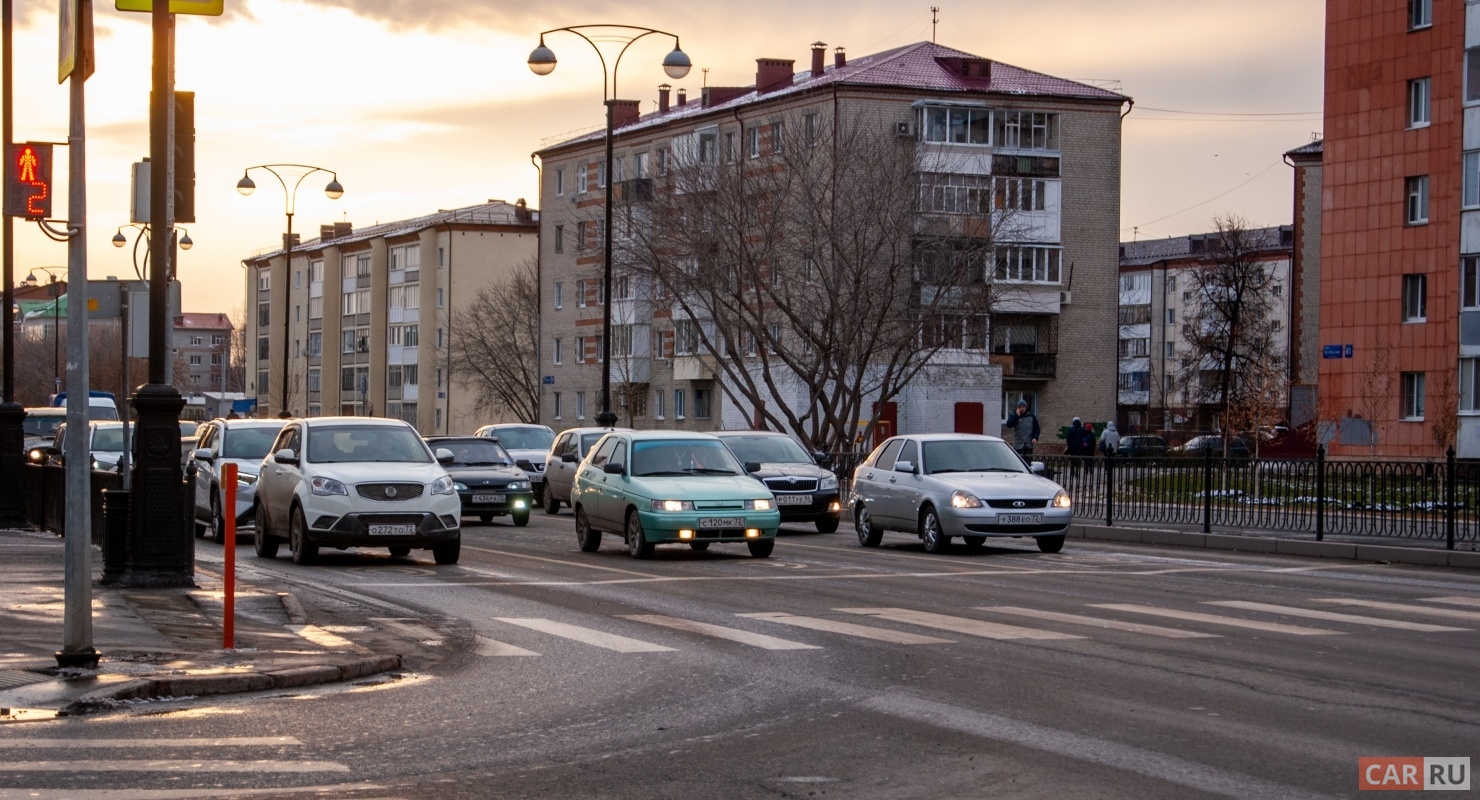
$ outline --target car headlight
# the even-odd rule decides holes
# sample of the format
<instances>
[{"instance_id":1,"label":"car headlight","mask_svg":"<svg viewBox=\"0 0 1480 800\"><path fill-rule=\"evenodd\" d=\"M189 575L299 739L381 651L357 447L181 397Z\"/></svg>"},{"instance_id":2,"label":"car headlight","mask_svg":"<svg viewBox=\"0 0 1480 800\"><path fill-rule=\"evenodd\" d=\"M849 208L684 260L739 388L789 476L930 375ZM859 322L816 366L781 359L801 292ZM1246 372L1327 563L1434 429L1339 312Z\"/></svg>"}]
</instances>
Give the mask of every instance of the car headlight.
<instances>
[{"instance_id":1,"label":"car headlight","mask_svg":"<svg viewBox=\"0 0 1480 800\"><path fill-rule=\"evenodd\" d=\"M34 463L40 463L45 461L46 457L46 453L39 449L34 449L30 451L29 456L30 460Z\"/></svg>"},{"instance_id":2,"label":"car headlight","mask_svg":"<svg viewBox=\"0 0 1480 800\"><path fill-rule=\"evenodd\" d=\"M342 495L347 496L348 492L345 484L338 480L320 476L316 476L311 479L310 484L312 494L321 496Z\"/></svg>"},{"instance_id":3,"label":"car headlight","mask_svg":"<svg viewBox=\"0 0 1480 800\"><path fill-rule=\"evenodd\" d=\"M506 488L510 491L518 491L530 489L530 481L512 481L508 483Z\"/></svg>"},{"instance_id":4,"label":"car headlight","mask_svg":"<svg viewBox=\"0 0 1480 800\"><path fill-rule=\"evenodd\" d=\"M774 503L769 499L758 499L746 501L746 510L767 511L772 509Z\"/></svg>"},{"instance_id":5,"label":"car headlight","mask_svg":"<svg viewBox=\"0 0 1480 800\"><path fill-rule=\"evenodd\" d=\"M956 508L981 508L983 504L980 499L973 495L963 491L957 490L952 493L950 500L951 507Z\"/></svg>"},{"instance_id":6,"label":"car headlight","mask_svg":"<svg viewBox=\"0 0 1480 800\"><path fill-rule=\"evenodd\" d=\"M669 500L653 500L651 506L653 511L658 511L677 512L694 510L694 505L692 501Z\"/></svg>"},{"instance_id":7,"label":"car headlight","mask_svg":"<svg viewBox=\"0 0 1480 800\"><path fill-rule=\"evenodd\" d=\"M455 490L460 492L467 491L468 487L464 484L460 482L454 482L453 486ZM435 488L434 491L435 494Z\"/></svg>"},{"instance_id":8,"label":"car headlight","mask_svg":"<svg viewBox=\"0 0 1480 800\"><path fill-rule=\"evenodd\" d=\"M434 495L447 495L454 494L456 490L454 482L449 476L444 476L436 479L431 485L431 493Z\"/></svg>"},{"instance_id":9,"label":"car headlight","mask_svg":"<svg viewBox=\"0 0 1480 800\"><path fill-rule=\"evenodd\" d=\"M1072 505L1070 496L1065 491L1060 490L1053 499L1051 505L1055 508L1071 508Z\"/></svg>"},{"instance_id":10,"label":"car headlight","mask_svg":"<svg viewBox=\"0 0 1480 800\"><path fill-rule=\"evenodd\" d=\"M819 485L819 489L824 491L829 490L837 490L839 487L838 477L834 474L829 474L821 478Z\"/></svg>"},{"instance_id":11,"label":"car headlight","mask_svg":"<svg viewBox=\"0 0 1480 800\"><path fill-rule=\"evenodd\" d=\"M255 484L259 475L250 473L244 473L238 472L237 477L238 483L249 485Z\"/></svg>"}]
</instances>

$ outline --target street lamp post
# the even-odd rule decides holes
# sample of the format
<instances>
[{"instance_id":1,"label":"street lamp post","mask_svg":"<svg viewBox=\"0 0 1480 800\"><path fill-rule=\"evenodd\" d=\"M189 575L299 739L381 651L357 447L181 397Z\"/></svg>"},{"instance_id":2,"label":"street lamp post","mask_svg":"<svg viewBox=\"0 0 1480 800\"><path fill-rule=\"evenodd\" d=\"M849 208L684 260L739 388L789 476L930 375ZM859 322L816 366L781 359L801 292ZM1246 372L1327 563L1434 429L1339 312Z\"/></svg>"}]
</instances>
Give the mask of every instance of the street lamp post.
<instances>
[{"instance_id":1,"label":"street lamp post","mask_svg":"<svg viewBox=\"0 0 1480 800\"><path fill-rule=\"evenodd\" d=\"M313 173L322 172L330 175L331 179L324 189L325 195L332 200L336 200L344 194L343 186L337 181L337 173L325 168L307 165L291 164L266 164L246 168L236 188L244 196L252 194L256 187L249 174L253 169L265 170L277 179L285 192L285 214L287 222L287 231L284 236L284 263L283 350L284 358L281 371L281 393L282 399L280 413L288 411L289 399L289 366L291 359L291 315L288 310L287 300L291 285L288 279L291 275L291 260L293 244L292 226L296 203L296 194L304 179ZM291 189L288 184L290 178L293 182Z\"/></svg>"},{"instance_id":2,"label":"street lamp post","mask_svg":"<svg viewBox=\"0 0 1480 800\"><path fill-rule=\"evenodd\" d=\"M60 289L56 271L67 272L66 268L58 267L31 267L32 271L27 277L27 283L35 284L37 280L35 273L38 270L48 275L48 295L52 298L53 316L52 336L54 344L54 393L61 392L59 307Z\"/></svg>"},{"instance_id":3,"label":"street lamp post","mask_svg":"<svg viewBox=\"0 0 1480 800\"><path fill-rule=\"evenodd\" d=\"M618 418L611 408L611 390L612 286L613 194L614 183L613 156L614 106L616 102L617 75L622 57L633 43L646 36L654 34L672 37L675 46L661 62L665 72L672 79L684 78L691 69L691 59L680 49L678 36L661 30L625 25L582 25L551 29L541 33L539 45L530 53L527 63L532 72L542 76L550 74L557 65L556 55L544 44L545 35L560 32L567 32L579 36L595 49L603 67L603 96L606 114L605 125L605 181L603 251L603 308L602 409L596 417L597 424L603 427L614 427ZM620 45L620 49L610 66L599 44Z\"/></svg>"}]
</instances>

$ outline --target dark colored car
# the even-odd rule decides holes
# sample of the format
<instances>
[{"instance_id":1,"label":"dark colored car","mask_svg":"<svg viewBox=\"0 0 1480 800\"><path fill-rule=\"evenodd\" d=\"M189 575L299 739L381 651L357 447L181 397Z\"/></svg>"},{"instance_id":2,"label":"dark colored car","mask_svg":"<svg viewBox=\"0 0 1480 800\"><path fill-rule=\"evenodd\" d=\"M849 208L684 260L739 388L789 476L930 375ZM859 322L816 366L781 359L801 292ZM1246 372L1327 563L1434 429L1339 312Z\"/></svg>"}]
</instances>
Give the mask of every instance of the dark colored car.
<instances>
[{"instance_id":1,"label":"dark colored car","mask_svg":"<svg viewBox=\"0 0 1480 800\"><path fill-rule=\"evenodd\" d=\"M1121 436L1119 447L1116 452L1117 457L1158 457L1166 455L1168 449L1166 440L1160 436L1140 435Z\"/></svg>"},{"instance_id":2,"label":"dark colored car","mask_svg":"<svg viewBox=\"0 0 1480 800\"><path fill-rule=\"evenodd\" d=\"M1210 451L1215 458L1224 456L1224 448L1223 437L1216 435L1201 435L1193 438L1180 447L1173 448L1168 452L1175 455L1194 455L1201 456ZM1250 452L1244 439L1234 436L1229 442L1227 455L1231 458L1250 458Z\"/></svg>"},{"instance_id":3,"label":"dark colored car","mask_svg":"<svg viewBox=\"0 0 1480 800\"><path fill-rule=\"evenodd\" d=\"M832 533L838 529L841 508L837 477L834 473L822 467L794 440L786 434L762 431L715 432L741 463L760 464L760 469L751 473L771 490L776 500L782 523L813 523L820 533Z\"/></svg>"},{"instance_id":4,"label":"dark colored car","mask_svg":"<svg viewBox=\"0 0 1480 800\"><path fill-rule=\"evenodd\" d=\"M527 472L515 465L515 459L497 441L487 438L468 436L433 436L425 439L434 450L443 449L452 451L454 458L442 464L454 481L454 487L460 499L464 516L476 516L486 525L496 516L511 516L514 526L527 526L535 500Z\"/></svg>"}]
</instances>

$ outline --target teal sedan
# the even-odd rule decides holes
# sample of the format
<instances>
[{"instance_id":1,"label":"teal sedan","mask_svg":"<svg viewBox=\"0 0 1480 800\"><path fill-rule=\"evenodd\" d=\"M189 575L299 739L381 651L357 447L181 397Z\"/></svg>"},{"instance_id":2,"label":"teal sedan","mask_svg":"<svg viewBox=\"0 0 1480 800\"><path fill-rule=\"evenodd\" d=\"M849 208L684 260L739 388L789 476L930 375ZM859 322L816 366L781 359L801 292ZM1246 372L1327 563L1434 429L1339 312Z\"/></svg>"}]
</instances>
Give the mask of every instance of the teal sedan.
<instances>
[{"instance_id":1,"label":"teal sedan","mask_svg":"<svg viewBox=\"0 0 1480 800\"><path fill-rule=\"evenodd\" d=\"M622 431L606 434L589 452L576 471L571 498L580 550L597 552L603 532L621 532L633 558L650 558L656 544L680 543L702 551L714 543L745 542L752 557L770 557L781 520L772 494L763 483L749 474L751 465L741 465L721 440L708 434L661 431Z\"/></svg>"}]
</instances>

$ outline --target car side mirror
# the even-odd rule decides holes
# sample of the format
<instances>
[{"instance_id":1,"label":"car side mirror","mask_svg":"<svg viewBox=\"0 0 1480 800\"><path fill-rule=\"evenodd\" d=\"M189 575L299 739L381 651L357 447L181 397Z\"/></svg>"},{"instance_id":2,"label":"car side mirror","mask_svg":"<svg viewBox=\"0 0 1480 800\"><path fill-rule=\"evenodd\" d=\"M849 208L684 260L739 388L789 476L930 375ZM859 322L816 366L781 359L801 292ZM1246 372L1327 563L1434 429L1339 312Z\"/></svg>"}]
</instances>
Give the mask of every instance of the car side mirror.
<instances>
[{"instance_id":1,"label":"car side mirror","mask_svg":"<svg viewBox=\"0 0 1480 800\"><path fill-rule=\"evenodd\" d=\"M911 462L907 460L902 461L897 461L894 466L894 471L899 472L914 473L915 469L915 465Z\"/></svg>"},{"instance_id":2,"label":"car side mirror","mask_svg":"<svg viewBox=\"0 0 1480 800\"><path fill-rule=\"evenodd\" d=\"M564 453L561 457L561 462L574 464L579 462L578 458L575 454L569 453Z\"/></svg>"},{"instance_id":3,"label":"car side mirror","mask_svg":"<svg viewBox=\"0 0 1480 800\"><path fill-rule=\"evenodd\" d=\"M827 459L828 454L822 451L813 451L811 454L814 461L819 463L819 464Z\"/></svg>"},{"instance_id":4,"label":"car side mirror","mask_svg":"<svg viewBox=\"0 0 1480 800\"><path fill-rule=\"evenodd\" d=\"M603 465L603 472L607 474L620 475L624 473L625 469L625 464L608 462Z\"/></svg>"},{"instance_id":5,"label":"car side mirror","mask_svg":"<svg viewBox=\"0 0 1480 800\"><path fill-rule=\"evenodd\" d=\"M214 460L215 455L213 450L210 448L200 448L193 451L191 455L192 459L208 462Z\"/></svg>"},{"instance_id":6,"label":"car side mirror","mask_svg":"<svg viewBox=\"0 0 1480 800\"><path fill-rule=\"evenodd\" d=\"M762 467L761 462L745 462L743 465L746 473L752 474L760 471Z\"/></svg>"},{"instance_id":7,"label":"car side mirror","mask_svg":"<svg viewBox=\"0 0 1480 800\"><path fill-rule=\"evenodd\" d=\"M1030 471L1035 474L1042 475L1045 473L1046 469L1044 462L1039 461L1035 461L1030 464Z\"/></svg>"},{"instance_id":8,"label":"car side mirror","mask_svg":"<svg viewBox=\"0 0 1480 800\"><path fill-rule=\"evenodd\" d=\"M448 465L452 463L455 459L455 454L447 448L438 448L435 452L435 456L439 464Z\"/></svg>"},{"instance_id":9,"label":"car side mirror","mask_svg":"<svg viewBox=\"0 0 1480 800\"><path fill-rule=\"evenodd\" d=\"M274 453L274 460L280 463L297 465L299 462L299 458L293 449L289 448L284 448Z\"/></svg>"}]
</instances>

